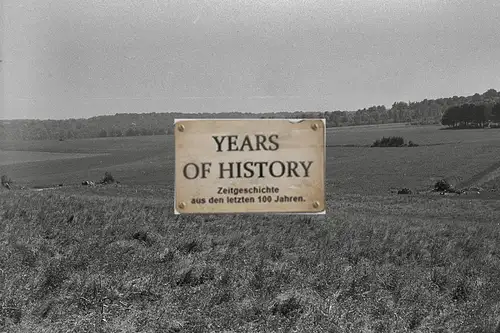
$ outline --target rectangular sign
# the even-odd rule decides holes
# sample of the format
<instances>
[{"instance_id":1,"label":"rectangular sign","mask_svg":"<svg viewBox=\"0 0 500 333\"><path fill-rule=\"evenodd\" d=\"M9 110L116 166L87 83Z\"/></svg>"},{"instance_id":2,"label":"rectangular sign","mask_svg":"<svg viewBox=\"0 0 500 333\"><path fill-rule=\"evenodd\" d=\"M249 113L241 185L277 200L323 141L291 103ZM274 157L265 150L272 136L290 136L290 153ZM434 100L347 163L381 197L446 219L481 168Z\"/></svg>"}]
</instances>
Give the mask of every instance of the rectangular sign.
<instances>
[{"instance_id":1,"label":"rectangular sign","mask_svg":"<svg viewBox=\"0 0 500 333\"><path fill-rule=\"evenodd\" d=\"M189 119L175 121L175 214L195 213L325 213L325 191L324 187L325 169L325 140L326 128L324 119L289 120L285 119Z\"/></svg>"}]
</instances>

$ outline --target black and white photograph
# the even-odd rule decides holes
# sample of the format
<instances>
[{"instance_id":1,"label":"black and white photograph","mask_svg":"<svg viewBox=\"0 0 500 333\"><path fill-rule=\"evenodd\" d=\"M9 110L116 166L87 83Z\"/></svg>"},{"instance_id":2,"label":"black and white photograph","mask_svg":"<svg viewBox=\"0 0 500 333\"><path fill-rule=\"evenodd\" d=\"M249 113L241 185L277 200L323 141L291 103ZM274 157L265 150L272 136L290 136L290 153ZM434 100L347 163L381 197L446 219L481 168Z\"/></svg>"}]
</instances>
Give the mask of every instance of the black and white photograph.
<instances>
[{"instance_id":1,"label":"black and white photograph","mask_svg":"<svg viewBox=\"0 0 500 333\"><path fill-rule=\"evenodd\" d=\"M263 332L350 333L500 333L500 0L0 0L0 333L131 333L259 333Z\"/></svg>"}]
</instances>

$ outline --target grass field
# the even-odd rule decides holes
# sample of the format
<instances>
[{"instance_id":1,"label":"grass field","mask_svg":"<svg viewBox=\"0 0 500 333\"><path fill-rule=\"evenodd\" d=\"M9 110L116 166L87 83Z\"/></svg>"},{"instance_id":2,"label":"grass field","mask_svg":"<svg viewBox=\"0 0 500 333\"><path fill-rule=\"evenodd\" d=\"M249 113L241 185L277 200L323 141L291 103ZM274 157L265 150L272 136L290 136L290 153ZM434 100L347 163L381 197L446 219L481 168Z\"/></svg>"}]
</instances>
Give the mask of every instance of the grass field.
<instances>
[{"instance_id":1,"label":"grass field","mask_svg":"<svg viewBox=\"0 0 500 333\"><path fill-rule=\"evenodd\" d=\"M329 129L327 135L327 179L330 193L367 193L378 194L387 193L391 188L408 187L419 189L429 189L437 179L447 177L457 179L458 183L466 181L490 168L500 161L500 135L497 129L483 130L444 131L435 126L407 126L399 125L364 126ZM113 138L58 141L9 142L0 143L0 154L11 153L12 150L37 156L42 152L46 153L69 154L67 159L48 159L35 162L4 165L0 164L0 174L7 174L19 183L25 185L49 186L61 183L68 184L76 184L85 179L97 180L107 171L113 172L122 182L130 184L173 186L174 165L173 136L168 136ZM368 146L380 137L396 135L418 143L420 147L402 148L372 148ZM74 154L94 154L88 157L70 158Z\"/></svg>"},{"instance_id":2,"label":"grass field","mask_svg":"<svg viewBox=\"0 0 500 333\"><path fill-rule=\"evenodd\" d=\"M448 177L460 186L479 186L493 190L499 188L500 132L496 130L441 131L435 126L372 126L330 129L327 136L327 215L319 217L247 216L173 216L173 138L168 136L39 142L0 142L0 156L9 156L10 163L0 163L0 174L6 174L16 182L16 190L0 190L0 331L11 332L420 332L500 332L500 203L497 195L452 197L426 194L400 196L389 193L391 188L430 189L437 178ZM394 134L421 145L409 148L369 148L375 139ZM109 170L121 184L84 188L79 183L84 179L98 180ZM55 185L60 183L68 186L34 192L30 187ZM84 156L75 154L103 154L96 156ZM12 156L20 156L16 164Z\"/></svg>"}]
</instances>

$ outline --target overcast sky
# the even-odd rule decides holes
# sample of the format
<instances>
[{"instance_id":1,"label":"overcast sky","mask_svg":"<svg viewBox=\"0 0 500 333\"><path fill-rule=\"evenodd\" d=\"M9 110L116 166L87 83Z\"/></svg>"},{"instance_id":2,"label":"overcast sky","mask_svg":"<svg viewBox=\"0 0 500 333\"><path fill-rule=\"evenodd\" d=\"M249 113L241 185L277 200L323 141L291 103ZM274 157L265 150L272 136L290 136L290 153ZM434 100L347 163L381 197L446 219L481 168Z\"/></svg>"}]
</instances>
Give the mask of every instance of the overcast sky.
<instances>
[{"instance_id":1,"label":"overcast sky","mask_svg":"<svg viewBox=\"0 0 500 333\"><path fill-rule=\"evenodd\" d=\"M394 102L480 93L490 88L500 90L500 0L354 0L350 1L328 0L174 0L100 0L76 1L68 0L3 0L4 30L1 70L4 82L4 108L0 118L74 118L121 112L158 112L173 111L196 112L248 111L253 112L309 110L327 111L354 110L372 105L390 105Z\"/></svg>"}]
</instances>

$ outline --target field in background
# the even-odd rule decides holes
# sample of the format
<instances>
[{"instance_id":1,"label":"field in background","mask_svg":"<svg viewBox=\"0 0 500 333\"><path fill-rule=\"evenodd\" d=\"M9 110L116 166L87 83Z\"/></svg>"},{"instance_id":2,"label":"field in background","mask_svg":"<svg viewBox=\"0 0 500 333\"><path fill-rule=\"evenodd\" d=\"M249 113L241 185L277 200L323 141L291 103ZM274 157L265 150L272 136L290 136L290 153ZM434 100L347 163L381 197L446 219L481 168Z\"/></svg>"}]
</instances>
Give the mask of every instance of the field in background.
<instances>
[{"instance_id":1,"label":"field in background","mask_svg":"<svg viewBox=\"0 0 500 333\"><path fill-rule=\"evenodd\" d=\"M447 130L438 125L412 126L401 124L387 124L385 125L374 125L330 128L326 131L329 132L327 144L335 146L340 145L371 145L375 140L385 136L401 136L408 140L411 140L421 145L454 144L465 142L473 143L476 142L487 142L495 139L498 134L498 129L480 129L458 130Z\"/></svg>"},{"instance_id":2,"label":"field in background","mask_svg":"<svg viewBox=\"0 0 500 333\"><path fill-rule=\"evenodd\" d=\"M464 183L494 166L500 161L500 131L495 129L454 131L450 130L441 130L436 126L406 126L398 125L361 126L329 129L327 133L327 178L329 193L350 193L379 194L386 193L392 188L408 187L418 190L430 189L437 179L448 177L456 183ZM67 159L50 160L48 155L47 160L5 165L0 164L0 174L7 174L21 185L42 186L52 186L60 184L78 184L87 179L98 181L107 170L123 183L134 185L154 185L173 186L174 164L174 136L153 136L151 137L112 138L58 141L45 141L0 143L0 154L12 153L7 150L21 151L25 154L32 154L38 158L39 152L62 153L69 154ZM383 136L401 136L420 145L419 147L391 148L370 148L371 143ZM105 154L98 156L71 158L71 154Z\"/></svg>"},{"instance_id":3,"label":"field in background","mask_svg":"<svg viewBox=\"0 0 500 333\"><path fill-rule=\"evenodd\" d=\"M0 142L0 151L19 151L36 154L40 152L64 153L70 156L74 154L102 154L104 155L61 160L48 160L31 163L26 163L4 166L0 165L0 174L7 174L20 184L28 186L53 186L62 183L67 185L78 184L83 180L98 180L103 177L105 170L117 175L118 179L133 184L154 184L171 185L173 181L174 160L173 143L173 136L151 136L153 137L112 138L54 141Z\"/></svg>"},{"instance_id":4,"label":"field in background","mask_svg":"<svg viewBox=\"0 0 500 333\"><path fill-rule=\"evenodd\" d=\"M0 143L0 154L12 154L13 150L40 157L39 152L106 155L0 165L0 172L28 187L64 183L68 186L36 192L28 188L21 190L0 190L0 331L23 332L299 332L468 332L495 333L500 321L500 249L499 200L470 196L455 197L420 195L400 196L388 193L391 188L430 189L437 178L448 177L459 184L499 187L500 130L441 131L435 126L410 127L385 125L377 127L339 128L328 130L327 167L327 215L319 217L253 216L173 216L173 137L167 136L12 143ZM401 136L422 146L407 148L369 148L370 143L383 136ZM78 185L85 179L98 180L109 170L121 184L92 187Z\"/></svg>"}]
</instances>

